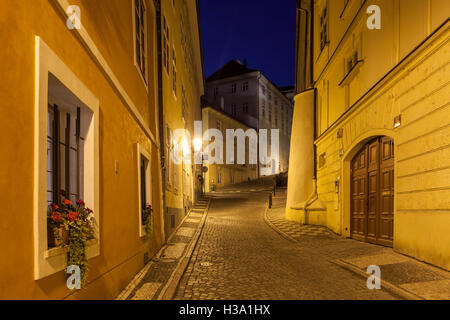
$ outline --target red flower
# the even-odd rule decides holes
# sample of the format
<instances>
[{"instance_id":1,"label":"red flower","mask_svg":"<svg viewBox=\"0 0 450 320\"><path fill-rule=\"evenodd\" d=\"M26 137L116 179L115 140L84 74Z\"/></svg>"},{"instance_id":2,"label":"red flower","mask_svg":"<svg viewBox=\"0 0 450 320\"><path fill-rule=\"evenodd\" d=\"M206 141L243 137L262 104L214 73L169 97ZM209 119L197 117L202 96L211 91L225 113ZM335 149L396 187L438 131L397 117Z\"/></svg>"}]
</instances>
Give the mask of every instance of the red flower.
<instances>
[{"instance_id":1,"label":"red flower","mask_svg":"<svg viewBox=\"0 0 450 320\"><path fill-rule=\"evenodd\" d=\"M69 215L68 213L66 217L70 222L74 222L79 218L79 214L80 213L76 212L71 211L70 213L69 211Z\"/></svg>"},{"instance_id":2,"label":"red flower","mask_svg":"<svg viewBox=\"0 0 450 320\"><path fill-rule=\"evenodd\" d=\"M80 199L79 198L76 202L78 206L83 206L84 207L85 206L85 202Z\"/></svg>"},{"instance_id":3,"label":"red flower","mask_svg":"<svg viewBox=\"0 0 450 320\"><path fill-rule=\"evenodd\" d=\"M89 214L93 213L93 210L89 209L91 208L86 208L86 212Z\"/></svg>"},{"instance_id":4,"label":"red flower","mask_svg":"<svg viewBox=\"0 0 450 320\"><path fill-rule=\"evenodd\" d=\"M50 205L54 211L58 210L59 208L59 206L53 203Z\"/></svg>"},{"instance_id":5,"label":"red flower","mask_svg":"<svg viewBox=\"0 0 450 320\"><path fill-rule=\"evenodd\" d=\"M52 213L51 218L54 222L59 223L62 221L62 217L61 213L55 211L55 212Z\"/></svg>"},{"instance_id":6,"label":"red flower","mask_svg":"<svg viewBox=\"0 0 450 320\"><path fill-rule=\"evenodd\" d=\"M70 200L66 199L62 202L66 205L72 205L72 202Z\"/></svg>"}]
</instances>

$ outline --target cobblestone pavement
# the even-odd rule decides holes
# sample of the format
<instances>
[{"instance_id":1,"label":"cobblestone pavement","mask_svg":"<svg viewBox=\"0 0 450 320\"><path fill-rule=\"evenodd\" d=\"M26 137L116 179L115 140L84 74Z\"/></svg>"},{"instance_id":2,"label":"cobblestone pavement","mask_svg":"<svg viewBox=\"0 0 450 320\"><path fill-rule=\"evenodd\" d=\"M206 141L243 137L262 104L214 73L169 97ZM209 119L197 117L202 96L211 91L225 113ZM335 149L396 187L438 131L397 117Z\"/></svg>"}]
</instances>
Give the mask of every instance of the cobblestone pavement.
<instances>
[{"instance_id":1,"label":"cobblestone pavement","mask_svg":"<svg viewBox=\"0 0 450 320\"><path fill-rule=\"evenodd\" d=\"M294 243L284 238L267 225L264 218L268 194L260 188L255 192L250 188L235 190L242 192L215 193L203 231L189 264L178 288L175 299L192 300L261 300L332 299L397 299L397 297L383 290L367 290L365 279L331 262L326 254L310 249L320 245L330 244L340 240L326 230L310 229L313 234L304 236L301 243Z\"/></svg>"},{"instance_id":2,"label":"cobblestone pavement","mask_svg":"<svg viewBox=\"0 0 450 320\"><path fill-rule=\"evenodd\" d=\"M446 271L418 261L396 252L393 249L343 238L335 234L327 228L319 226L305 226L285 219L286 190L277 190L277 195L274 199L272 209L267 211L266 217L276 230L302 247L307 247L330 260L363 274L369 265L376 265L380 267L382 280L387 282L409 298L432 299L450 299L450 273Z\"/></svg>"}]
</instances>

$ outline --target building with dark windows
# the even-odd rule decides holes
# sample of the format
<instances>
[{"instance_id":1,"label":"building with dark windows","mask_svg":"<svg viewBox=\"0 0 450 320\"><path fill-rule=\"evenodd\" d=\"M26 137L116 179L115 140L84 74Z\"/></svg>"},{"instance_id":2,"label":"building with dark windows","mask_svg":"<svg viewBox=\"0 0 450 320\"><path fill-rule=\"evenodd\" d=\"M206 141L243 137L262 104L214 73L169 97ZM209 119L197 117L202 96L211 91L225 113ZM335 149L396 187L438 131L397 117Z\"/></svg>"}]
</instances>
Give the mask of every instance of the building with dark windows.
<instances>
[{"instance_id":1,"label":"building with dark windows","mask_svg":"<svg viewBox=\"0 0 450 320\"><path fill-rule=\"evenodd\" d=\"M205 98L208 106L213 106L230 115L236 119L250 127L268 130L268 157L273 158L263 160L267 164L260 164L260 175L270 175L288 171L289 163L289 158L290 140L293 106L290 100L260 71L248 68L246 65L237 60L232 60L206 79L206 91ZM271 157L271 138L270 133L271 129L279 129L279 157Z\"/></svg>"}]
</instances>

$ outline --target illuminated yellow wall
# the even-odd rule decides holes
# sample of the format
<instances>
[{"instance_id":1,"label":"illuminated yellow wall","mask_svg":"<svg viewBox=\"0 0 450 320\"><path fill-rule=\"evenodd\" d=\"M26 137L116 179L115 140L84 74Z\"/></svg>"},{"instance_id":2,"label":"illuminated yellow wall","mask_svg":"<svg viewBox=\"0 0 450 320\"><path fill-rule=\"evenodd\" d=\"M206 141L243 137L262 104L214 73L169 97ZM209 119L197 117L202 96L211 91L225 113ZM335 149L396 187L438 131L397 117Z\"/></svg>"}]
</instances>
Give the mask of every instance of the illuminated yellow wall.
<instances>
[{"instance_id":1,"label":"illuminated yellow wall","mask_svg":"<svg viewBox=\"0 0 450 320\"><path fill-rule=\"evenodd\" d=\"M382 0L368 2L352 0L344 11L344 1L315 1L314 72L316 94L317 158L317 202L324 206L316 215L316 221L345 236L350 236L350 161L364 143L376 136L391 136L395 141L395 155L394 249L417 258L445 268L450 269L449 233L445 231L450 225L450 183L448 167L450 163L448 119L450 119L448 79L449 49L449 24L450 2L435 0L400 1ZM320 53L319 15L327 3L329 14L329 42ZM377 4L381 9L381 30L369 30L366 25L367 18L366 9L369 4ZM346 61L356 49L362 61L347 78ZM299 220L300 212L287 207L288 218ZM401 127L394 129L394 118L401 115L402 119ZM335 181L339 181L340 189L336 194ZM325 157L325 163L320 164L320 155ZM338 137L338 130L342 130L342 138Z\"/></svg>"},{"instance_id":2,"label":"illuminated yellow wall","mask_svg":"<svg viewBox=\"0 0 450 320\"><path fill-rule=\"evenodd\" d=\"M223 137L223 158L224 164L209 164L205 161L204 165L209 169L204 175L205 187L205 192L210 192L213 184L218 188L224 187L233 184L248 181L248 179L253 180L258 178L258 169L257 165L250 165L248 160L249 156L248 147L248 143L246 146L246 164L245 166L237 164L226 164L227 155L226 150L226 145L227 141L226 136L226 130L231 129L235 130L240 129L247 131L249 127L227 115L211 107L207 107L202 110L203 131L210 129L217 129L217 121L219 121L221 125L221 130ZM211 141L203 141L204 149ZM221 174L222 178L219 184L218 177L219 172ZM235 145L235 157L237 160L236 145Z\"/></svg>"},{"instance_id":3,"label":"illuminated yellow wall","mask_svg":"<svg viewBox=\"0 0 450 320\"><path fill-rule=\"evenodd\" d=\"M153 136L157 137L155 45L155 12L152 1L146 1L148 17L148 29L149 85L147 91L134 64L132 10L132 1L117 0L109 1L72 0L70 4L80 5L82 25L99 51L91 54L76 35L66 27L66 19L60 6L66 1L24 0L22 1L0 1L0 37L5 41L0 53L0 98L0 130L2 153L0 160L0 198L2 205L0 224L0 249L2 256L0 267L0 299L113 299L144 265L144 254L154 255L162 245L164 238L160 197L160 174L158 149L141 127L146 126ZM99 256L89 261L89 283L84 291L71 292L66 287L66 277L63 271L40 280L34 281L33 244L34 107L35 103L35 36L39 36L48 46L99 100L100 116L100 229L101 239ZM152 155L152 183L155 229L149 244L140 238L137 227L139 223L138 213L137 142ZM111 69L109 74L114 74L124 91L120 93L113 86L96 60L100 55ZM133 114L123 99L124 92L136 108ZM114 172L116 160L119 165L119 173ZM136 115L140 116L141 125L136 119Z\"/></svg>"},{"instance_id":4,"label":"illuminated yellow wall","mask_svg":"<svg viewBox=\"0 0 450 320\"><path fill-rule=\"evenodd\" d=\"M162 28L163 30L163 17L165 17L169 32L169 69L163 68L162 77L165 135L165 139L167 142L167 127L172 132L177 129L187 129L193 137L194 131L193 126L195 120L201 120L200 98L204 93L203 71L196 1L192 0L185 1L161 1ZM168 210L166 214L166 237L171 234L184 217L185 209L190 207L194 201L195 188L198 187L194 178L198 175L192 165L185 167L189 173L190 193L183 186L183 173L182 166L170 165L166 154L166 206ZM176 56L176 95L173 89L173 51ZM175 216L175 227L169 226L170 214ZM185 94L185 104L183 100L183 86ZM192 154L192 143L189 147ZM173 176L178 174L178 178Z\"/></svg>"}]
</instances>

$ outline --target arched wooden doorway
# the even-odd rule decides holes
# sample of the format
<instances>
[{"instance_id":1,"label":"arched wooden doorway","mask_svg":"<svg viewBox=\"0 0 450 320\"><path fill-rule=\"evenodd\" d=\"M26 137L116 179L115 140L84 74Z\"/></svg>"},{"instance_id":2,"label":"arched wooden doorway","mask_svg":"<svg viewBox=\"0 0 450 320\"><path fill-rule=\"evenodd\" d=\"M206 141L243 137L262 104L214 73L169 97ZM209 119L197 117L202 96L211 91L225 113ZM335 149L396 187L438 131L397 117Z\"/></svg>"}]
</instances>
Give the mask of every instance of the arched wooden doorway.
<instances>
[{"instance_id":1,"label":"arched wooden doorway","mask_svg":"<svg viewBox=\"0 0 450 320\"><path fill-rule=\"evenodd\" d=\"M353 239L391 247L393 246L394 205L394 147L393 140L388 137L378 137L363 146L353 159L351 163L351 235Z\"/></svg>"}]
</instances>

